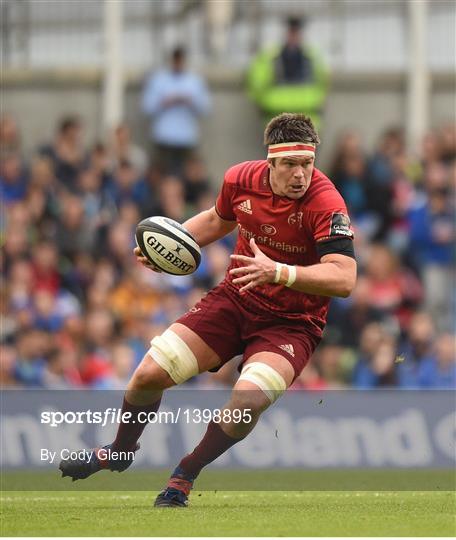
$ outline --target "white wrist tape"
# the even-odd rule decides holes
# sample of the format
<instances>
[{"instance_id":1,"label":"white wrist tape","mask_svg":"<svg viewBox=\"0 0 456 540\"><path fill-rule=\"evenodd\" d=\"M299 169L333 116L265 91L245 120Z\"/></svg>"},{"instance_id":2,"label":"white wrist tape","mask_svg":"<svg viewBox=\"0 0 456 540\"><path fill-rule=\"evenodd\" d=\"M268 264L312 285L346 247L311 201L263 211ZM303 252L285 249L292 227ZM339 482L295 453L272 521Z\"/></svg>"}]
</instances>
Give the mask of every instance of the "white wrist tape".
<instances>
[{"instance_id":1,"label":"white wrist tape","mask_svg":"<svg viewBox=\"0 0 456 540\"><path fill-rule=\"evenodd\" d=\"M296 266L287 265L288 273L289 271L289 276L287 281L285 284L286 287L291 287L289 286L293 285L296 280L297 271L296 270Z\"/></svg>"},{"instance_id":2,"label":"white wrist tape","mask_svg":"<svg viewBox=\"0 0 456 540\"><path fill-rule=\"evenodd\" d=\"M277 261L276 265L275 274L274 283L278 283L280 280L281 272L283 266L285 266L281 263L278 263Z\"/></svg>"}]
</instances>

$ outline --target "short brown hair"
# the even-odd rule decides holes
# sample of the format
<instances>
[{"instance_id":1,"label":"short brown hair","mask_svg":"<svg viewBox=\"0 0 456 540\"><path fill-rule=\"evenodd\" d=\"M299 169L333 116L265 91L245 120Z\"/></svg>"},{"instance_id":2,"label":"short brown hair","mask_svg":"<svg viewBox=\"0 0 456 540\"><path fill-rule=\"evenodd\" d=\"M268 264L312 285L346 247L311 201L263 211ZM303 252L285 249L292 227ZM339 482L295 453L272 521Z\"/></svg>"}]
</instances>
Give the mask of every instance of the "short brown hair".
<instances>
[{"instance_id":1,"label":"short brown hair","mask_svg":"<svg viewBox=\"0 0 456 540\"><path fill-rule=\"evenodd\" d=\"M59 123L58 128L59 133L62 134L66 133L70 130L72 129L81 127L81 122L79 117L75 115L70 115L68 116L64 116L64 117L60 119Z\"/></svg>"},{"instance_id":2,"label":"short brown hair","mask_svg":"<svg viewBox=\"0 0 456 540\"><path fill-rule=\"evenodd\" d=\"M270 120L265 129L264 136L264 145L277 144L291 142L311 142L317 145L321 142L312 122L311 118L303 114L283 113Z\"/></svg>"}]
</instances>

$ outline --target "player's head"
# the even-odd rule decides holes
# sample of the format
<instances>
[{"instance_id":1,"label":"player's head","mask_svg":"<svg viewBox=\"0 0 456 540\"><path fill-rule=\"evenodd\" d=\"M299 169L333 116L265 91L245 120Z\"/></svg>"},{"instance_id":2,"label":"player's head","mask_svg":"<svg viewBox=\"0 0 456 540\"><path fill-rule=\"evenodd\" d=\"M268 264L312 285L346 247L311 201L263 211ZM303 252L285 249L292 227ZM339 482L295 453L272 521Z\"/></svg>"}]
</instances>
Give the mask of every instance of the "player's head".
<instances>
[{"instance_id":1,"label":"player's head","mask_svg":"<svg viewBox=\"0 0 456 540\"><path fill-rule=\"evenodd\" d=\"M302 197L310 184L314 166L316 146L321 142L310 118L302 114L282 113L271 120L266 127L264 135L264 142L268 147L268 160L271 173L270 178L271 187L274 193L294 199Z\"/></svg>"}]
</instances>

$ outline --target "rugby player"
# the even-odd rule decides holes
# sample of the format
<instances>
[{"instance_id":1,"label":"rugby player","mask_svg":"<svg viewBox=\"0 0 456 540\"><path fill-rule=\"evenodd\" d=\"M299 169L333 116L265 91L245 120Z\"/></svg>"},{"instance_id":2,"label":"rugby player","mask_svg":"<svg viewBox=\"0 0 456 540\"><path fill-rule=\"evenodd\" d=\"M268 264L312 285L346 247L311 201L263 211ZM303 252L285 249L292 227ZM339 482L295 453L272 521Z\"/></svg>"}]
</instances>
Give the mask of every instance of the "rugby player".
<instances>
[{"instance_id":1,"label":"rugby player","mask_svg":"<svg viewBox=\"0 0 456 540\"><path fill-rule=\"evenodd\" d=\"M210 422L201 441L192 452L182 459L172 474L166 487L157 497L155 506L187 506L189 494L195 480L202 469L251 432L262 413L283 394L305 367L321 338L331 297L348 297L356 281L356 265L353 246L353 234L344 201L330 180L315 167L316 148L320 141L310 118L300 114L283 113L270 121L265 130L264 141L268 148L267 160L241 162L228 170L214 207L191 218L183 224L202 248L238 228L237 244L224 280L162 334L153 338L149 350L131 378L124 399L122 412L130 412L133 418L127 423L120 423L114 442L94 452L91 460L67 460L60 463L63 475L76 479L85 478L102 469L125 470L133 460L107 460L105 449L115 452L136 451L139 447L138 441L146 424L132 421L141 413L157 412L163 391L205 371L217 369L235 356L242 354L241 372L224 411L250 411L239 423L229 413L219 422ZM136 247L135 252L138 261L157 271Z\"/></svg>"}]
</instances>

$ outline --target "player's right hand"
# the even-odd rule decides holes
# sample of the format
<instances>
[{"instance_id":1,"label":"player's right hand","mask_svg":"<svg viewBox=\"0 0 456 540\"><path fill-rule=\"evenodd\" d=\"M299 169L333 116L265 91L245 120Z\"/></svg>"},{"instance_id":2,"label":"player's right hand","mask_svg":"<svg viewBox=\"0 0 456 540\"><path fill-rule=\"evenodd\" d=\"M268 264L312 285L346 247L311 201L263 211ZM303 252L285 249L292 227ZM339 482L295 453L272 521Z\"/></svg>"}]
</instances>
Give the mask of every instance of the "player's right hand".
<instances>
[{"instance_id":1,"label":"player's right hand","mask_svg":"<svg viewBox=\"0 0 456 540\"><path fill-rule=\"evenodd\" d=\"M135 247L133 251L137 261L141 263L142 265L151 270L157 272L162 272L162 270L157 267L146 258L142 253L139 247Z\"/></svg>"}]
</instances>

